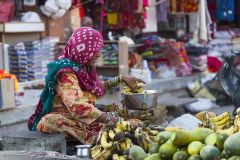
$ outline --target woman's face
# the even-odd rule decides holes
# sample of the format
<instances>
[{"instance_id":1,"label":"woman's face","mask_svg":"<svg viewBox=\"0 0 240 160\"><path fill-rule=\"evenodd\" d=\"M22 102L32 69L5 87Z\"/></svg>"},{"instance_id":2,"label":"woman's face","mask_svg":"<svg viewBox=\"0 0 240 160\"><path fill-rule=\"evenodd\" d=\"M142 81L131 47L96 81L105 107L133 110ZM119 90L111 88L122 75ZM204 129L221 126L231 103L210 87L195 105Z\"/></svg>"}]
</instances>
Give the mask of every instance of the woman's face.
<instances>
[{"instance_id":1,"label":"woman's face","mask_svg":"<svg viewBox=\"0 0 240 160\"><path fill-rule=\"evenodd\" d=\"M101 57L101 51L98 51L97 54L96 54L91 58L87 64L87 65L91 66L95 64L96 64L97 59L100 57Z\"/></svg>"}]
</instances>

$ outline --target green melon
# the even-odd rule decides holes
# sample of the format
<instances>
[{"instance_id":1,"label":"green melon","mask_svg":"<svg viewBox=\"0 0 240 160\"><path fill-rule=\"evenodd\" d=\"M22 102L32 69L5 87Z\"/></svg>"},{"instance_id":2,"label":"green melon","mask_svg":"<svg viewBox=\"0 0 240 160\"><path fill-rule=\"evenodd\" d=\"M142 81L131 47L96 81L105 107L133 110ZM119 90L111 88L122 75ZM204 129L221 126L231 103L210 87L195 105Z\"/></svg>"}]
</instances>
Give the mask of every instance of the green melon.
<instances>
[{"instance_id":1,"label":"green melon","mask_svg":"<svg viewBox=\"0 0 240 160\"><path fill-rule=\"evenodd\" d=\"M225 141L228 137L228 135L223 133L221 133L217 135L217 139L216 144L219 149L219 150L223 150L223 146Z\"/></svg>"},{"instance_id":2,"label":"green melon","mask_svg":"<svg viewBox=\"0 0 240 160\"><path fill-rule=\"evenodd\" d=\"M156 137L156 142L160 145L164 144L167 140L168 142L169 137L170 138L172 134L171 132L163 131L164 132L160 132Z\"/></svg>"},{"instance_id":3,"label":"green melon","mask_svg":"<svg viewBox=\"0 0 240 160\"><path fill-rule=\"evenodd\" d=\"M228 159L229 160L240 160L240 156L233 156Z\"/></svg>"},{"instance_id":4,"label":"green melon","mask_svg":"<svg viewBox=\"0 0 240 160\"><path fill-rule=\"evenodd\" d=\"M159 156L159 153L155 153L153 154L152 154L146 157L144 160L161 160Z\"/></svg>"},{"instance_id":5,"label":"green melon","mask_svg":"<svg viewBox=\"0 0 240 160\"><path fill-rule=\"evenodd\" d=\"M217 141L217 137L218 137L217 133L213 133L209 135L208 135L205 140L205 144L208 145L215 145Z\"/></svg>"},{"instance_id":6,"label":"green melon","mask_svg":"<svg viewBox=\"0 0 240 160\"><path fill-rule=\"evenodd\" d=\"M188 155L186 151L179 151L175 152L175 154L173 156L173 160L188 160Z\"/></svg>"},{"instance_id":7,"label":"green melon","mask_svg":"<svg viewBox=\"0 0 240 160\"><path fill-rule=\"evenodd\" d=\"M176 147L170 139L167 141L167 142L160 146L159 151L160 157L163 159L172 159L172 158L174 154L177 150L177 145Z\"/></svg>"},{"instance_id":8,"label":"green melon","mask_svg":"<svg viewBox=\"0 0 240 160\"><path fill-rule=\"evenodd\" d=\"M225 150L227 155L232 156L240 156L240 133L235 133L237 134L234 134L230 136L225 140L224 145L224 150Z\"/></svg>"},{"instance_id":9,"label":"green melon","mask_svg":"<svg viewBox=\"0 0 240 160\"><path fill-rule=\"evenodd\" d=\"M191 156L190 156L188 160L201 160L203 159L199 156L201 155L193 155Z\"/></svg>"},{"instance_id":10,"label":"green melon","mask_svg":"<svg viewBox=\"0 0 240 160\"><path fill-rule=\"evenodd\" d=\"M221 154L217 147L216 147L212 145L207 145L205 146L204 146L200 152L200 155L203 160L219 160L221 156Z\"/></svg>"}]
</instances>

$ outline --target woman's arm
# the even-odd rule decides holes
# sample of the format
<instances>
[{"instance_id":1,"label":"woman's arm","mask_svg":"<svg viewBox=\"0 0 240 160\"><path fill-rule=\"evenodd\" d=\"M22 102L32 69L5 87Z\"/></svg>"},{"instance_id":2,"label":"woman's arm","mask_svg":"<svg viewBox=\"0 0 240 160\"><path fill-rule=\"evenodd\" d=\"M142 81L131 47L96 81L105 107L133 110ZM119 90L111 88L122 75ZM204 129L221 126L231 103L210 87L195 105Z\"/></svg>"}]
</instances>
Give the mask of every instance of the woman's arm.
<instances>
[{"instance_id":1,"label":"woman's arm","mask_svg":"<svg viewBox=\"0 0 240 160\"><path fill-rule=\"evenodd\" d=\"M105 91L117 86L121 83L123 82L133 91L135 90L134 86L132 84L137 81L138 82L143 83L145 82L140 79L134 77L128 76L124 76L120 75L118 76L117 76L113 78L110 80L106 81L102 81L102 86L103 86Z\"/></svg>"},{"instance_id":2,"label":"woman's arm","mask_svg":"<svg viewBox=\"0 0 240 160\"><path fill-rule=\"evenodd\" d=\"M102 81L102 86L103 86L105 91L117 86L122 82L122 76L120 75L118 76L117 76L111 79L106 81Z\"/></svg>"}]
</instances>

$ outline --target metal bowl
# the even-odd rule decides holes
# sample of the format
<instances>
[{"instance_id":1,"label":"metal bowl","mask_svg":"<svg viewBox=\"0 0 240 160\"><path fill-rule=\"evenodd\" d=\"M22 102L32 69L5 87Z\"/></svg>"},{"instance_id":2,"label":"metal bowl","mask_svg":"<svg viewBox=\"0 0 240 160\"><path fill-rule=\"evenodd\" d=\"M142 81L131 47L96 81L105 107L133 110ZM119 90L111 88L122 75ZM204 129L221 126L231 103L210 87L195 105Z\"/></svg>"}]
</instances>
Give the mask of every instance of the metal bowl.
<instances>
[{"instance_id":1,"label":"metal bowl","mask_svg":"<svg viewBox=\"0 0 240 160\"><path fill-rule=\"evenodd\" d=\"M90 160L91 156L91 145L79 145L75 146L77 149L77 151L76 156L80 158L89 158Z\"/></svg>"},{"instance_id":2,"label":"metal bowl","mask_svg":"<svg viewBox=\"0 0 240 160\"><path fill-rule=\"evenodd\" d=\"M123 95L124 104L127 109L134 110L145 110L151 108L156 107L157 103L157 100L160 93L156 90L143 90L143 92L141 93L125 93L121 94Z\"/></svg>"}]
</instances>

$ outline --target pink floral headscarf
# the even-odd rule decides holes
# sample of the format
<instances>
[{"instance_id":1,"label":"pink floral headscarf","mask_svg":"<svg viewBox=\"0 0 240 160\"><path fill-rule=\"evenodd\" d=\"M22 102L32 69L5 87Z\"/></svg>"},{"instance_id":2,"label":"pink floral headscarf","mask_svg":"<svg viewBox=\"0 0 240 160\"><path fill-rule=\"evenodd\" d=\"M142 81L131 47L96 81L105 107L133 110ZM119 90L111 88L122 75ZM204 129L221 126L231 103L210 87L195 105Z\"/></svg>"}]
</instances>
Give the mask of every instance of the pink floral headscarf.
<instances>
[{"instance_id":1,"label":"pink floral headscarf","mask_svg":"<svg viewBox=\"0 0 240 160\"><path fill-rule=\"evenodd\" d=\"M66 45L62 52L62 56L58 57L61 58L66 58L77 63L81 66L83 66L88 63L91 58L103 47L103 38L101 34L97 31L91 28L87 27L81 27L73 32ZM99 96L103 95L103 89L100 81L97 75L96 68L95 66L92 66L90 71L81 70L77 72L76 71L81 87L85 90L89 91ZM61 71L66 71L69 69L67 69Z\"/></svg>"}]
</instances>

